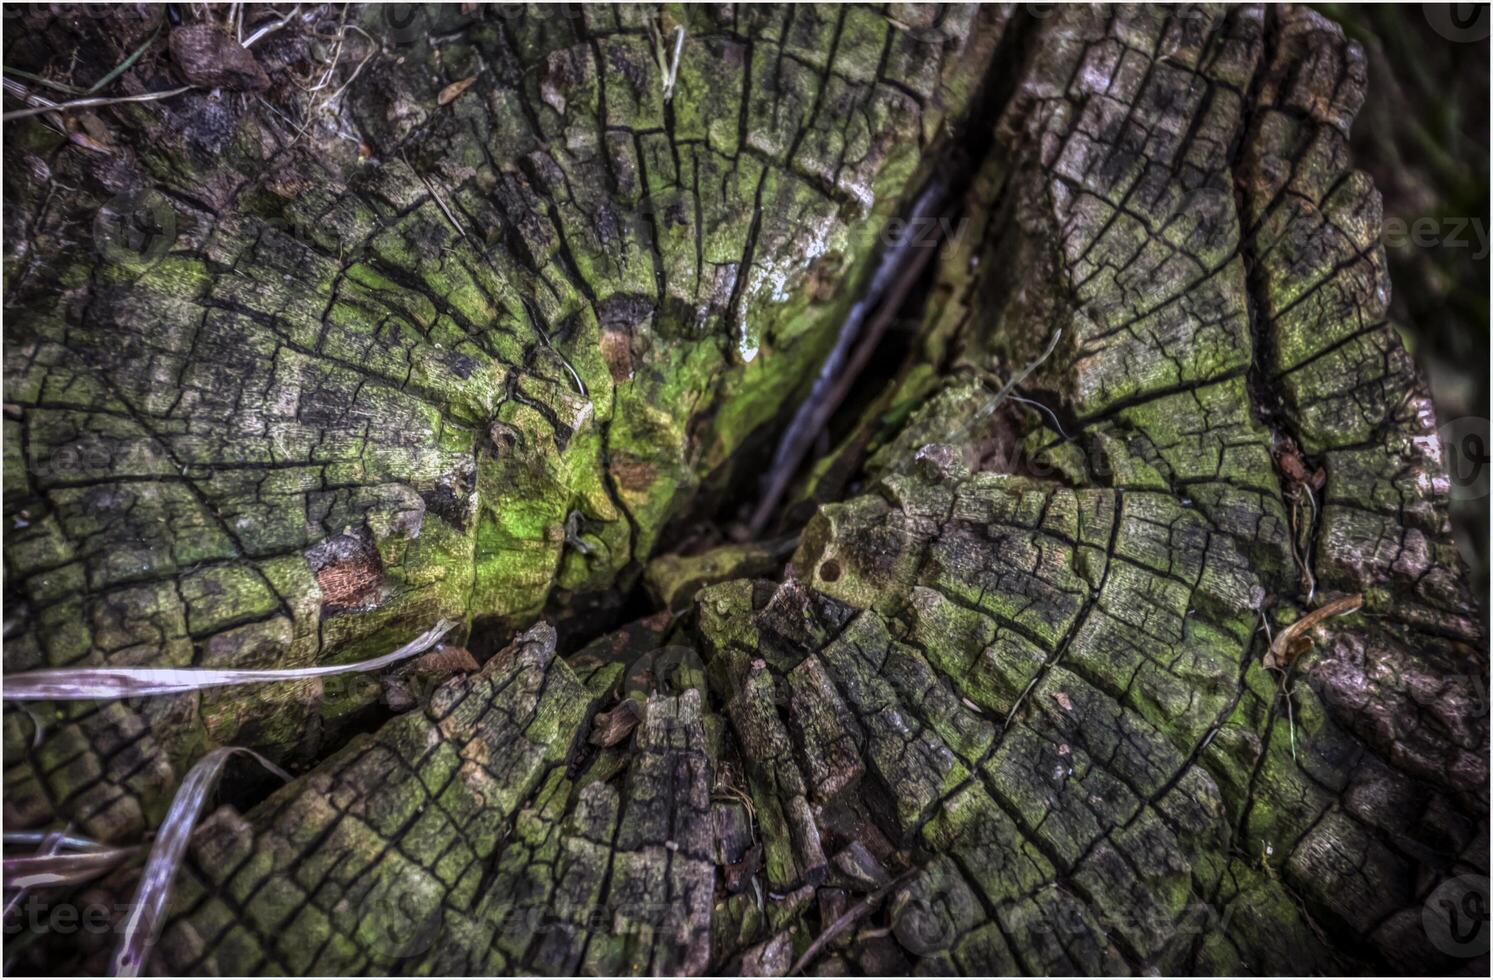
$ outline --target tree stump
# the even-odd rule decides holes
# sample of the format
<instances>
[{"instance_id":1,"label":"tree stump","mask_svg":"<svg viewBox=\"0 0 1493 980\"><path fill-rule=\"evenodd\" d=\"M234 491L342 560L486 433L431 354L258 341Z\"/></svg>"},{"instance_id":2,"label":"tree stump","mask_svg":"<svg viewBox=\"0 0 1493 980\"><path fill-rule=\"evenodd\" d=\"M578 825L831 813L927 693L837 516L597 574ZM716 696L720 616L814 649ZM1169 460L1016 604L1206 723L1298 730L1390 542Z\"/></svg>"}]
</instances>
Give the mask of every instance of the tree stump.
<instances>
[{"instance_id":1,"label":"tree stump","mask_svg":"<svg viewBox=\"0 0 1493 980\"><path fill-rule=\"evenodd\" d=\"M299 773L288 786L224 804L197 831L152 965L169 973L681 974L1478 972L1422 911L1488 871L1487 636L1447 519L1447 480L1430 396L1390 322L1378 193L1348 153L1366 76L1361 50L1320 14L1293 7L314 7L241 52L271 83L263 92L209 89L5 122L5 672L84 665L291 667L339 663L385 653L447 617L483 667L415 690L411 710L392 716L378 676L358 675L115 703L49 704L5 711L6 828L70 826L105 841L135 843L159 822L184 771L212 746L250 746ZM744 499L861 297L875 296L902 219L933 181L953 189L937 252L895 340L881 339L878 388L846 400L829 453L798 479L773 534L800 533L790 559L776 538L663 568L664 608L637 621L644 565L694 523ZM93 19L52 4L8 22L6 65L47 76L80 50L69 84L85 89L167 24L162 8L115 8ZM115 83L127 95L190 83L159 39ZM128 897L130 870L105 883Z\"/></svg>"}]
</instances>

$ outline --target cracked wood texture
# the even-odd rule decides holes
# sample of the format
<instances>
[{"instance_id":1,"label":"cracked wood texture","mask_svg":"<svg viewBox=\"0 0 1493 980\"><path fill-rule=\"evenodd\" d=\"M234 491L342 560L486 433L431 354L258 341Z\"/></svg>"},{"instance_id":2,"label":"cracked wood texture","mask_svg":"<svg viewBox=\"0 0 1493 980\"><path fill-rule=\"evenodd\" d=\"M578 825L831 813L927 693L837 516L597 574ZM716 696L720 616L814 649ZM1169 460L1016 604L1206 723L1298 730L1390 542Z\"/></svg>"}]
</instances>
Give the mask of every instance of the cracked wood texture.
<instances>
[{"instance_id":1,"label":"cracked wood texture","mask_svg":"<svg viewBox=\"0 0 1493 980\"><path fill-rule=\"evenodd\" d=\"M524 626L543 610L634 577L664 527L809 380L873 245L850 232L893 215L981 88L1000 97L968 130L994 136L965 193L963 231L940 253L909 357L798 489L791 513L811 514L783 575L759 579L761 555L740 546L694 562L714 583L563 658L544 623L374 731L348 736L373 683L6 714L7 821L67 822L127 840L155 819L183 762L224 740L316 761L257 806L222 806L196 834L154 966L186 973L1102 973L1482 972L1429 940L1420 907L1444 880L1488 871L1487 638L1450 536L1433 408L1391 322L1376 191L1348 158L1349 125L1364 96L1363 56L1330 21L1298 7L1061 7L1054 10L668 9L689 25L673 105L663 107L642 10L535 11L447 25L456 40L371 61L351 88L347 121L379 163L304 156L264 108L229 118L216 157L166 134L174 103L136 109L135 155L102 166L35 133L7 164L8 321L6 372L7 668L86 662L314 663L404 640L443 612ZM52 200L56 175L99 192L147 181L182 215L187 237L149 270L127 271L79 251L82 199ZM1273 637L1325 601L1353 594L1363 608L1318 624L1283 675L1262 666ZM439 111L435 93L481 63L477 83ZM45 461L71 446L96 466L60 472ZM995 394L1029 364L1019 400Z\"/></svg>"},{"instance_id":2,"label":"cracked wood texture","mask_svg":"<svg viewBox=\"0 0 1493 980\"><path fill-rule=\"evenodd\" d=\"M663 526L811 376L848 304L879 227L919 188L927 152L949 139L982 79L1007 11L909 9L896 21L874 9L576 7L461 11L454 5L415 10L408 24L377 8L358 10L365 34L348 34L361 67L327 133L298 133L276 101L303 97L288 81L261 99L226 91L113 110L110 154L65 142L35 120L6 124L6 670L89 664L293 668L385 653L442 618L525 626L543 610L635 580ZM178 777L208 744L249 744L288 760L317 758L378 694L377 679L353 679L6 716L6 814L20 826L61 819L104 839L136 838L159 818ZM104 20L38 8L8 30L7 65L42 72L72 50L128 53L165 14L122 7ZM276 79L306 74L312 38L284 29L255 49ZM686 33L670 102L647 28L659 15ZM112 216L174 228L174 239L133 237ZM170 67L143 60L136 87L166 88ZM460 98L439 104L449 83L476 77Z\"/></svg>"}]
</instances>

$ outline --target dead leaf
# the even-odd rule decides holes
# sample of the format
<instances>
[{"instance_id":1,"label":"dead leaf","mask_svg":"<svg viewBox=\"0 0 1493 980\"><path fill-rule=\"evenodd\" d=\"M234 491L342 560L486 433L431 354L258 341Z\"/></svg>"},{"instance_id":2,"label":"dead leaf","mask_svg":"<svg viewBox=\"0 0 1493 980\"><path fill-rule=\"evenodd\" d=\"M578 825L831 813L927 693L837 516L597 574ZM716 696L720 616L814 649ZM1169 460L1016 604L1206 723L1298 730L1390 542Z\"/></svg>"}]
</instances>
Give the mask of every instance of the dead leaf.
<instances>
[{"instance_id":1,"label":"dead leaf","mask_svg":"<svg viewBox=\"0 0 1493 980\"><path fill-rule=\"evenodd\" d=\"M113 153L113 147L100 142L81 130L69 130L68 137L71 142L93 152L108 155Z\"/></svg>"},{"instance_id":2,"label":"dead leaf","mask_svg":"<svg viewBox=\"0 0 1493 980\"><path fill-rule=\"evenodd\" d=\"M96 113L89 111L78 112L75 117L76 123L95 140L102 144L108 145L112 143L111 133L109 129Z\"/></svg>"},{"instance_id":3,"label":"dead leaf","mask_svg":"<svg viewBox=\"0 0 1493 980\"><path fill-rule=\"evenodd\" d=\"M220 88L233 91L264 91L270 87L270 79L251 53L231 35L215 24L197 23L174 28L170 33L168 44L179 69L189 84L204 88Z\"/></svg>"},{"instance_id":4,"label":"dead leaf","mask_svg":"<svg viewBox=\"0 0 1493 980\"><path fill-rule=\"evenodd\" d=\"M1363 606L1363 595L1356 594L1338 598L1313 610L1280 632L1275 638L1263 659L1263 666L1269 669L1285 669L1312 646L1309 631L1326 619L1348 614L1356 611Z\"/></svg>"},{"instance_id":5,"label":"dead leaf","mask_svg":"<svg viewBox=\"0 0 1493 980\"><path fill-rule=\"evenodd\" d=\"M476 75L454 82L442 89L438 96L438 106L446 106L467 91L476 81Z\"/></svg>"},{"instance_id":6,"label":"dead leaf","mask_svg":"<svg viewBox=\"0 0 1493 980\"><path fill-rule=\"evenodd\" d=\"M1054 699L1063 710L1068 711L1072 711L1072 704L1068 695L1064 692L1060 691L1053 695Z\"/></svg>"},{"instance_id":7,"label":"dead leaf","mask_svg":"<svg viewBox=\"0 0 1493 980\"><path fill-rule=\"evenodd\" d=\"M764 850L760 842L749 847L738 862L726 864L724 868L724 883L728 894L736 894L744 890L752 877L761 867Z\"/></svg>"},{"instance_id":8,"label":"dead leaf","mask_svg":"<svg viewBox=\"0 0 1493 980\"><path fill-rule=\"evenodd\" d=\"M1301 456L1293 451L1280 454L1279 461L1282 472L1292 481L1299 484L1308 482L1310 478L1309 473Z\"/></svg>"},{"instance_id":9,"label":"dead leaf","mask_svg":"<svg viewBox=\"0 0 1493 980\"><path fill-rule=\"evenodd\" d=\"M94 112L84 111L73 115L69 115L66 120L69 140L76 144L91 151L103 154L112 154L114 150L109 130Z\"/></svg>"}]
</instances>

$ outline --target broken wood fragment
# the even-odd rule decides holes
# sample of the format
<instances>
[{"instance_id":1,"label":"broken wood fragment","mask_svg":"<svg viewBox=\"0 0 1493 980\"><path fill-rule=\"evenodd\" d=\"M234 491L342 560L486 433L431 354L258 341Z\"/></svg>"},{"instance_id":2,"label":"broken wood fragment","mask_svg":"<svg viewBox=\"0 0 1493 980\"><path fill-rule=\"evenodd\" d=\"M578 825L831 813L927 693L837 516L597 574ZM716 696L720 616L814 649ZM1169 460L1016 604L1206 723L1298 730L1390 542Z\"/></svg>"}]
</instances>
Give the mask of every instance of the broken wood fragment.
<instances>
[{"instance_id":1,"label":"broken wood fragment","mask_svg":"<svg viewBox=\"0 0 1493 980\"><path fill-rule=\"evenodd\" d=\"M1362 595L1348 595L1332 600L1309 612L1282 630L1276 635L1262 661L1264 668L1275 670L1283 670L1289 667L1311 647L1310 631L1326 620L1355 612L1361 608L1364 600Z\"/></svg>"}]
</instances>

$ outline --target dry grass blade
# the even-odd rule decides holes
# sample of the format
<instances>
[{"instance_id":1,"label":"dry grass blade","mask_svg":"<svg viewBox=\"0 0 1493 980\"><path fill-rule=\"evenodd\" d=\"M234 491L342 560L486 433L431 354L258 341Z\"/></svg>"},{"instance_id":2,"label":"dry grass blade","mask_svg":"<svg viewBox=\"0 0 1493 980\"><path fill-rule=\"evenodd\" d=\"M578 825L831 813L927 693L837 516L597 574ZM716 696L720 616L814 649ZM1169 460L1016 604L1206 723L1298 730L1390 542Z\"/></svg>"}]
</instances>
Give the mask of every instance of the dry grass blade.
<instances>
[{"instance_id":1,"label":"dry grass blade","mask_svg":"<svg viewBox=\"0 0 1493 980\"><path fill-rule=\"evenodd\" d=\"M1305 634L1326 619L1356 612L1363 604L1363 596L1356 594L1338 598L1310 612L1280 632L1273 641L1263 660L1263 666L1268 669L1285 669L1310 646L1310 640Z\"/></svg>"},{"instance_id":2,"label":"dry grass blade","mask_svg":"<svg viewBox=\"0 0 1493 980\"><path fill-rule=\"evenodd\" d=\"M339 674L372 672L428 650L456 625L453 621L442 620L425 633L392 653L360 662L314 667L263 670L198 668L67 668L32 671L4 678L3 700L8 701L117 699L174 694L216 687L300 680Z\"/></svg>"},{"instance_id":3,"label":"dry grass blade","mask_svg":"<svg viewBox=\"0 0 1493 980\"><path fill-rule=\"evenodd\" d=\"M1004 399L1052 355L1062 335L1062 328L1057 328L1049 339L1048 344L1037 358L1024 366L997 392L995 396L977 410L968 422L958 430L961 434L985 418L994 413Z\"/></svg>"},{"instance_id":4,"label":"dry grass blade","mask_svg":"<svg viewBox=\"0 0 1493 980\"><path fill-rule=\"evenodd\" d=\"M663 100L666 104L672 100L673 92L677 79L683 43L685 39L685 29L682 25L675 28L673 40L672 53L666 53L665 42L660 23L650 20L647 24L647 33L653 48L655 61L660 71L660 81Z\"/></svg>"},{"instance_id":5,"label":"dry grass blade","mask_svg":"<svg viewBox=\"0 0 1493 980\"><path fill-rule=\"evenodd\" d=\"M131 67L160 35L162 27L158 26L152 34L117 66L96 82L86 91L86 95L93 95L108 85Z\"/></svg>"},{"instance_id":6,"label":"dry grass blade","mask_svg":"<svg viewBox=\"0 0 1493 980\"><path fill-rule=\"evenodd\" d=\"M673 50L665 71L663 86L663 98L666 103L671 101L678 74L683 43L685 38L685 29L682 25L676 28Z\"/></svg>"},{"instance_id":7,"label":"dry grass blade","mask_svg":"<svg viewBox=\"0 0 1493 980\"><path fill-rule=\"evenodd\" d=\"M3 66L3 72L23 78L35 83L69 95L80 95L84 94L83 90L71 85L30 72L9 66Z\"/></svg>"},{"instance_id":8,"label":"dry grass blade","mask_svg":"<svg viewBox=\"0 0 1493 980\"><path fill-rule=\"evenodd\" d=\"M75 852L28 855L5 858L3 863L4 885L6 889L24 889L62 885L78 885L94 879L118 866L139 852L132 846Z\"/></svg>"},{"instance_id":9,"label":"dry grass blade","mask_svg":"<svg viewBox=\"0 0 1493 980\"><path fill-rule=\"evenodd\" d=\"M42 833L40 841L35 841L41 846L37 856L42 857L56 854L63 846L63 842L66 838L66 832L51 831ZM15 888L4 904L4 921L8 924L14 911L18 909L28 893L30 889L23 885L13 886L6 882L5 888Z\"/></svg>"},{"instance_id":10,"label":"dry grass blade","mask_svg":"<svg viewBox=\"0 0 1493 980\"><path fill-rule=\"evenodd\" d=\"M211 751L194 765L183 780L165 818L159 827L113 962L114 976L137 977L149 952L159 937L163 914L169 901L173 881L200 813L216 785L227 762L236 753L246 754L283 779L291 779L287 773L251 749L225 747Z\"/></svg>"},{"instance_id":11,"label":"dry grass blade","mask_svg":"<svg viewBox=\"0 0 1493 980\"><path fill-rule=\"evenodd\" d=\"M107 849L109 846L84 837L53 831L6 831L3 835L3 843L7 845L42 845L54 840L58 849L85 850L94 850Z\"/></svg>"}]
</instances>

